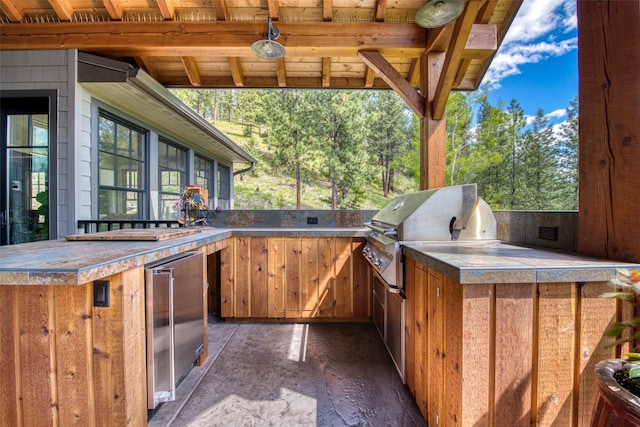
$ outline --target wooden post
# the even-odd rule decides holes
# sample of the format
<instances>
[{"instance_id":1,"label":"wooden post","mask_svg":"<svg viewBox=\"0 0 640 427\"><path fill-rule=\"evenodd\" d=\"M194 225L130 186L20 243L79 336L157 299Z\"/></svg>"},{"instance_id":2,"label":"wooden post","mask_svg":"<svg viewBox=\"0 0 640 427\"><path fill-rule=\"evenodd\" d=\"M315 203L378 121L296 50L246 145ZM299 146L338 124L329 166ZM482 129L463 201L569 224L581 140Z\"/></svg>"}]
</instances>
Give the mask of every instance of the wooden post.
<instances>
[{"instance_id":1,"label":"wooden post","mask_svg":"<svg viewBox=\"0 0 640 427\"><path fill-rule=\"evenodd\" d=\"M613 0L593 1L579 0L577 4L579 48L579 179L580 185L578 227L578 250L583 254L631 262L640 262L640 245L638 241L640 218L638 211L640 202L640 91L640 0L618 1Z\"/></svg>"},{"instance_id":2,"label":"wooden post","mask_svg":"<svg viewBox=\"0 0 640 427\"><path fill-rule=\"evenodd\" d=\"M444 117L440 120L433 120L433 99L445 59L445 52L430 52L422 57L421 72L421 91L426 99L425 116L420 123L420 190L442 187L446 185L446 118Z\"/></svg>"}]
</instances>

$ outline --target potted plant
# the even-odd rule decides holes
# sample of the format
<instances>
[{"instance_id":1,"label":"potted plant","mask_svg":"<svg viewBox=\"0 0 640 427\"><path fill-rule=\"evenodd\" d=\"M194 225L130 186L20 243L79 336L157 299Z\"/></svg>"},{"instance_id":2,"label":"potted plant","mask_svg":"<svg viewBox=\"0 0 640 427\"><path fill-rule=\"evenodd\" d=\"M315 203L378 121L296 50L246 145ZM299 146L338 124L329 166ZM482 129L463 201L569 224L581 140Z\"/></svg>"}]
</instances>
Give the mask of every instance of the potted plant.
<instances>
[{"instance_id":1,"label":"potted plant","mask_svg":"<svg viewBox=\"0 0 640 427\"><path fill-rule=\"evenodd\" d=\"M199 218L199 210L206 208L205 202L203 196L198 192L193 190L193 188L187 187L181 192L178 200L174 206L174 208L179 214L178 222L186 228L199 223L205 226L206 218Z\"/></svg>"},{"instance_id":2,"label":"potted plant","mask_svg":"<svg viewBox=\"0 0 640 427\"><path fill-rule=\"evenodd\" d=\"M623 345L628 344L629 350L622 359L609 359L599 362L595 367L598 384L598 392L592 416L592 427L617 426L633 426L640 425L640 315L632 318L615 322L606 330L606 335L612 339L611 346ZM617 288L615 292L610 292L600 295L605 298L614 298L634 305L634 313L640 292L640 271L634 270L618 270L616 276L611 282Z\"/></svg>"}]
</instances>

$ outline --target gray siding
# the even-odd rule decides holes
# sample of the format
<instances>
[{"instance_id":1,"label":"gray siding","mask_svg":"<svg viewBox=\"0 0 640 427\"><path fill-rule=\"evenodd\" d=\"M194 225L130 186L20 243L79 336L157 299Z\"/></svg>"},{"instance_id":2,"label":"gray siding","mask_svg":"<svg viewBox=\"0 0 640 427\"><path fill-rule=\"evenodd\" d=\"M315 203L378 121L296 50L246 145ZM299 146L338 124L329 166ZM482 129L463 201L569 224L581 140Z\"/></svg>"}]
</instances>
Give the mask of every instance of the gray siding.
<instances>
[{"instance_id":1,"label":"gray siding","mask_svg":"<svg viewBox=\"0 0 640 427\"><path fill-rule=\"evenodd\" d=\"M74 104L76 56L76 50L62 50L58 51L0 51L0 90L53 90L57 92L58 123L57 136L57 177L49 177L50 182L56 182L57 216L56 236L68 235L75 221L73 205L74 201L74 168L72 148L74 144L74 128L69 118L74 116Z\"/></svg>"}]
</instances>

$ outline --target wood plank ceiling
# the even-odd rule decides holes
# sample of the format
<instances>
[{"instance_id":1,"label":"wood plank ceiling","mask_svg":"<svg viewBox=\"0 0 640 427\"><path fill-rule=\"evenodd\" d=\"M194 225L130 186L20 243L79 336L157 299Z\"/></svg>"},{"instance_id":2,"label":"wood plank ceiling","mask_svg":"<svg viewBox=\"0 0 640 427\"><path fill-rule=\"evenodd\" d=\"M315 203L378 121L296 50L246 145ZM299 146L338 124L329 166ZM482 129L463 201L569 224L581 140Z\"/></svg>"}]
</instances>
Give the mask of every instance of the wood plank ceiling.
<instances>
[{"instance_id":1,"label":"wood plank ceiling","mask_svg":"<svg viewBox=\"0 0 640 427\"><path fill-rule=\"evenodd\" d=\"M416 11L428 0L0 0L0 49L61 49L70 48L128 62L143 69L166 87L249 88L393 88L408 96L407 88L420 88L421 57L428 52L447 52L435 99L444 99L434 110L443 109L450 90L472 90L477 88L521 3L516 0L465 0L465 11L457 20L441 28L425 29L414 23ZM261 59L253 55L250 48L255 41L266 38L268 16L280 32L279 42L286 48L286 57L274 61Z\"/></svg>"}]
</instances>

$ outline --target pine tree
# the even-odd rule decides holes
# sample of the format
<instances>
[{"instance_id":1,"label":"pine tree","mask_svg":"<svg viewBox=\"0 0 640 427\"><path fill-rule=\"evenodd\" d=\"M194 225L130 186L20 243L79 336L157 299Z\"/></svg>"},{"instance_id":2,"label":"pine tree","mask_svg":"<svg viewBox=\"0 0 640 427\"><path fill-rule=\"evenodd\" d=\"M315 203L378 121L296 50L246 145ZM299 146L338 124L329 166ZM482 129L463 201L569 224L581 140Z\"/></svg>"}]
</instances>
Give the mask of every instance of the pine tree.
<instances>
[{"instance_id":1,"label":"pine tree","mask_svg":"<svg viewBox=\"0 0 640 427\"><path fill-rule=\"evenodd\" d=\"M399 160L411 149L412 131L412 115L403 100L393 91L378 91L371 94L367 101L367 120L368 124L367 141L368 149L372 156L376 160L380 170L382 187L384 197L387 198L392 187L392 178L395 169L399 167Z\"/></svg>"},{"instance_id":2,"label":"pine tree","mask_svg":"<svg viewBox=\"0 0 640 427\"><path fill-rule=\"evenodd\" d=\"M316 105L318 107L316 121L320 147L326 167L326 176L331 186L331 209L358 208L364 199L365 195L367 167L370 161L365 151L365 128L364 99L366 93L354 91L317 91L318 101Z\"/></svg>"},{"instance_id":3,"label":"pine tree","mask_svg":"<svg viewBox=\"0 0 640 427\"><path fill-rule=\"evenodd\" d=\"M307 92L294 89L270 92L269 100L272 110L267 122L269 127L268 141L274 152L274 162L277 167L281 167L288 171L292 171L295 182L296 204L296 209L300 209L302 200L302 180L305 166L312 158L314 145L313 132L309 125L313 120L314 113L313 104Z\"/></svg>"},{"instance_id":4,"label":"pine tree","mask_svg":"<svg viewBox=\"0 0 640 427\"><path fill-rule=\"evenodd\" d=\"M578 210L578 178L579 174L578 159L578 100L577 98L570 102L567 112L567 119L560 126L558 142L558 169L562 186L559 209Z\"/></svg>"},{"instance_id":5,"label":"pine tree","mask_svg":"<svg viewBox=\"0 0 640 427\"><path fill-rule=\"evenodd\" d=\"M467 182L469 165L468 151L473 142L471 129L471 125L473 118L473 112L470 105L471 99L471 95L460 92L453 92L450 96L447 102L446 113L446 136L447 146L446 150L447 162L447 182L451 185L457 185Z\"/></svg>"},{"instance_id":6,"label":"pine tree","mask_svg":"<svg viewBox=\"0 0 640 427\"><path fill-rule=\"evenodd\" d=\"M520 196L513 208L518 209L531 209L536 210L553 209L558 206L560 196L557 176L558 172L556 162L556 144L552 126L542 110L538 109L531 128L525 132L521 170L522 180L518 185Z\"/></svg>"}]
</instances>

